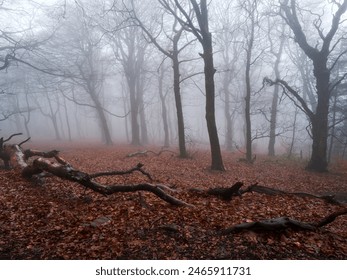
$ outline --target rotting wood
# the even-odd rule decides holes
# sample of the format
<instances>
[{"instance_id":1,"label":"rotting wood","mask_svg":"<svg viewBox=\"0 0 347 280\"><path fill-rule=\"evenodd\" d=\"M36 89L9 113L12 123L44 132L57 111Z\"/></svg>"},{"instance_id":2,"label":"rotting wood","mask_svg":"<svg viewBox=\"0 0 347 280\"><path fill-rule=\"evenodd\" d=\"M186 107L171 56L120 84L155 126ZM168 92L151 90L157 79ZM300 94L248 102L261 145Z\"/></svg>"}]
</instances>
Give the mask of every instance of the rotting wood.
<instances>
[{"instance_id":1,"label":"rotting wood","mask_svg":"<svg viewBox=\"0 0 347 280\"><path fill-rule=\"evenodd\" d=\"M130 158L131 157L142 156L146 156L151 153L152 154L157 155L155 156L159 156L163 153L166 152L171 153L175 155L176 155L178 154L170 150L162 150L158 152L156 152L149 150L143 150L145 151L140 151L132 153L126 155L126 157Z\"/></svg>"},{"instance_id":2,"label":"rotting wood","mask_svg":"<svg viewBox=\"0 0 347 280\"><path fill-rule=\"evenodd\" d=\"M335 212L325 217L320 221L316 223L311 223L303 222L287 217L281 217L252 222L238 224L230 227L226 229L222 230L221 234L229 234L239 232L244 230L259 231L277 231L287 229L289 228L297 230L304 230L313 231L330 223L334 221L338 217L347 214L347 208L340 210Z\"/></svg>"},{"instance_id":3,"label":"rotting wood","mask_svg":"<svg viewBox=\"0 0 347 280\"><path fill-rule=\"evenodd\" d=\"M153 180L149 173L145 172L142 168L143 164L139 164L135 167L125 171L109 171L90 174L76 169L70 164L58 155L58 151L54 150L47 152L42 152L34 150L26 150L23 152L22 148L18 145L14 145L17 161L22 170L22 176L25 178L30 179L34 176L45 172L52 174L62 179L78 183L87 188L106 196L120 192L127 192L146 191L154 194L163 200L173 205L180 206L194 206L172 196L165 191L171 188L167 186L160 184L145 183L133 185L105 185L92 180L95 178L103 176L109 176L130 174L136 171L140 172L146 176L152 181ZM28 164L27 159L34 156L41 156L32 160L32 163ZM45 159L47 158L53 158L57 161L55 162Z\"/></svg>"},{"instance_id":4,"label":"rotting wood","mask_svg":"<svg viewBox=\"0 0 347 280\"><path fill-rule=\"evenodd\" d=\"M6 139L5 140L2 136L0 139L0 159L3 160L5 169L10 169L11 167L11 158L13 155L13 145L10 145L4 144L9 141L14 137L17 136L22 135L22 133L16 133L11 135ZM21 144L28 141L31 138L29 138L22 142L21 143Z\"/></svg>"},{"instance_id":5,"label":"rotting wood","mask_svg":"<svg viewBox=\"0 0 347 280\"><path fill-rule=\"evenodd\" d=\"M244 185L243 184L242 182L236 182L234 185L229 188L212 188L207 190L207 194L212 195L219 197L224 200L231 200L233 196L241 196L240 188Z\"/></svg>"},{"instance_id":6,"label":"rotting wood","mask_svg":"<svg viewBox=\"0 0 347 280\"><path fill-rule=\"evenodd\" d=\"M269 195L293 195L301 197L307 197L312 198L321 199L327 202L328 203L338 205L342 204L341 202L336 199L334 195L330 195L318 196L313 194L301 192L288 192L277 189L267 187L259 185L257 183L252 185L251 185L244 190L241 190L241 193L254 192L261 193Z\"/></svg>"},{"instance_id":7,"label":"rotting wood","mask_svg":"<svg viewBox=\"0 0 347 280\"><path fill-rule=\"evenodd\" d=\"M189 191L195 193L199 195L206 195L204 196L212 195L216 196L224 200L231 200L235 196L241 196L246 193L253 192L269 195L292 195L302 197L306 197L324 200L326 202L331 204L340 205L344 204L338 200L334 195L326 195L320 196L308 193L300 192L288 192L281 190L263 186L259 185L256 183L251 185L244 189L241 189L244 184L241 182L236 182L234 185L228 188L222 187L211 188L207 189L197 188L190 188Z\"/></svg>"}]
</instances>

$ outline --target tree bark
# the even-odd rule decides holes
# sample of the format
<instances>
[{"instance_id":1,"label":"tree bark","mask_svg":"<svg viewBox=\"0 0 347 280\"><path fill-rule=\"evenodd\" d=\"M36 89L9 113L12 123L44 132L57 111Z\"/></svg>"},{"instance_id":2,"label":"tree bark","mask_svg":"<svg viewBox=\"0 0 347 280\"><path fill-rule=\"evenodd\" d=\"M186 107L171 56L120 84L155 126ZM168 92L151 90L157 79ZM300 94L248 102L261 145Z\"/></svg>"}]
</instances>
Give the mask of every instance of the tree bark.
<instances>
[{"instance_id":1,"label":"tree bark","mask_svg":"<svg viewBox=\"0 0 347 280\"><path fill-rule=\"evenodd\" d=\"M105 195L109 195L120 192L128 192L145 191L153 193L161 199L173 205L180 206L187 206L192 207L192 205L176 198L167 193L166 191L175 191L164 185L158 184L144 183L133 185L105 185L92 180L95 178L103 176L109 176L129 174L138 171L147 176L152 181L150 174L142 170L143 164L138 164L137 166L126 171L115 171L99 172L92 174L85 173L74 168L71 165L58 155L59 152L55 150L48 152L43 152L31 150L27 150L23 151L19 145L12 145L15 152L17 162L21 169L21 173L24 178L30 179L34 176L46 172L56 176L64 180L75 182L98 193ZM34 156L40 156L28 164L27 159ZM44 158L54 158L57 162L53 162Z\"/></svg>"},{"instance_id":2,"label":"tree bark","mask_svg":"<svg viewBox=\"0 0 347 280\"><path fill-rule=\"evenodd\" d=\"M160 73L158 77L158 85L159 95L161 103L163 127L164 131L164 145L162 145L166 148L170 146L169 128L168 122L166 100L166 96L163 91L163 82L165 71L161 66L160 71Z\"/></svg>"},{"instance_id":3,"label":"tree bark","mask_svg":"<svg viewBox=\"0 0 347 280\"><path fill-rule=\"evenodd\" d=\"M251 116L251 84L250 77L251 71L252 55L254 42L255 22L255 8L251 7L249 11L247 10L248 15L250 18L250 34L247 34L249 37L247 41L246 52L246 58L245 81L246 88L245 101L245 114L246 136L246 159L248 163L252 163L252 139ZM253 2L252 5L253 7Z\"/></svg>"},{"instance_id":4,"label":"tree bark","mask_svg":"<svg viewBox=\"0 0 347 280\"><path fill-rule=\"evenodd\" d=\"M277 111L279 95L279 85L275 85L273 95L271 108L270 125L270 131L268 149L268 155L271 156L275 156L276 131L277 125ZM274 56L275 56L275 60L274 71L276 79L280 78L280 74L279 67L280 63L285 40L284 33L284 28L282 27L281 39L279 48L278 52L274 52L272 42L270 39L271 45L271 51Z\"/></svg>"},{"instance_id":5,"label":"tree bark","mask_svg":"<svg viewBox=\"0 0 347 280\"><path fill-rule=\"evenodd\" d=\"M214 170L225 171L225 169L222 158L218 134L215 116L215 90L214 75L216 71L214 67L213 55L212 38L212 34L209 30L209 26L208 11L206 0L201 0L200 5L200 9L195 0L191 0L198 19L199 24L201 29L202 39L201 43L203 48L203 52L202 56L204 60L205 87L206 95L206 115L205 115L210 143L211 157L211 169Z\"/></svg>"},{"instance_id":6,"label":"tree bark","mask_svg":"<svg viewBox=\"0 0 347 280\"><path fill-rule=\"evenodd\" d=\"M300 47L313 62L314 75L316 80L317 107L314 113L310 110L307 110L308 106L305 102L305 107L304 111L306 112L311 111L308 115L310 119L312 127L312 153L311 158L308 164L307 169L320 172L326 172L328 167L327 154L328 126L328 118L331 89L329 88L330 84L330 74L331 70L327 67L328 58L331 52L330 47L332 41L339 27L341 18L347 9L347 0L344 0L341 4L337 4L334 0L333 3L337 9L333 16L330 29L326 32L317 25L316 28L322 41L314 47L309 44L297 16L297 4L295 0L285 0L280 3L282 13L281 15L292 30L295 36L295 40ZM319 45L321 49L317 49ZM303 105L301 98L301 103Z\"/></svg>"},{"instance_id":7,"label":"tree bark","mask_svg":"<svg viewBox=\"0 0 347 280\"><path fill-rule=\"evenodd\" d=\"M172 60L173 65L174 87L174 93L176 109L177 118L178 126L178 134L180 157L183 158L187 158L188 156L186 148L185 137L185 129L183 112L181 96L180 87L180 72L178 55L179 55L178 45L178 41L181 35L181 31L174 35L173 45Z\"/></svg>"},{"instance_id":8,"label":"tree bark","mask_svg":"<svg viewBox=\"0 0 347 280\"><path fill-rule=\"evenodd\" d=\"M318 61L314 62L314 74L316 78L316 86L318 99L316 111L314 116L311 121L312 129L312 153L311 158L308 164L307 169L320 172L324 172L327 171L328 162L327 159L327 152L328 130L328 119L330 99L329 80L330 82L330 72L327 68L327 59L322 58L322 59L317 58Z\"/></svg>"},{"instance_id":9,"label":"tree bark","mask_svg":"<svg viewBox=\"0 0 347 280\"><path fill-rule=\"evenodd\" d=\"M223 81L223 88L225 100L224 111L225 119L226 123L225 140L225 147L227 151L232 151L233 147L233 138L232 129L233 125L232 116L230 112L231 108L230 107L230 98L231 94L229 88L230 79L229 76L230 74L227 70L224 74Z\"/></svg>"},{"instance_id":10,"label":"tree bark","mask_svg":"<svg viewBox=\"0 0 347 280\"><path fill-rule=\"evenodd\" d=\"M111 145L113 144L112 139L108 125L105 113L101 103L95 91L94 85L87 81L87 83L89 94L94 104L95 108L97 112L99 123L100 121L100 125L103 141L104 141L106 145Z\"/></svg>"}]
</instances>

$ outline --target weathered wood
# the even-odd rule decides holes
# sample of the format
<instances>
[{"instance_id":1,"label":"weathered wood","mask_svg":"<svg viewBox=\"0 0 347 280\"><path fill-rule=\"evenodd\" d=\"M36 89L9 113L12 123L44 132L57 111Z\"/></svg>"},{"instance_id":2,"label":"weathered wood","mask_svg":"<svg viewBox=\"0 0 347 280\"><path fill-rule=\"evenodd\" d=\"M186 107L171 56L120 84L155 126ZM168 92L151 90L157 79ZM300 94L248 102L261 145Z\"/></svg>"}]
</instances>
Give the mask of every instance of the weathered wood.
<instances>
[{"instance_id":1,"label":"weathered wood","mask_svg":"<svg viewBox=\"0 0 347 280\"><path fill-rule=\"evenodd\" d=\"M92 178L95 178L103 176L119 175L123 175L133 173L134 171L138 171L145 175L146 176L152 181L153 181L153 179L150 174L142 169L143 165L144 166L142 163L138 163L136 167L130 169L125 171L109 171L94 173L89 175L91 179Z\"/></svg>"},{"instance_id":2,"label":"weathered wood","mask_svg":"<svg viewBox=\"0 0 347 280\"><path fill-rule=\"evenodd\" d=\"M222 234L228 234L237 232L245 230L258 231L276 231L291 228L309 230L313 230L317 228L310 224L302 222L286 217L279 217L277 218L264 220L252 222L238 224L230 227L222 231Z\"/></svg>"},{"instance_id":3,"label":"weathered wood","mask_svg":"<svg viewBox=\"0 0 347 280\"><path fill-rule=\"evenodd\" d=\"M171 153L175 155L176 155L178 154L170 150L162 150L158 152L156 152L149 150L143 150L145 151L140 151L128 154L128 155L125 156L127 157L131 157L142 156L146 156L151 153L152 154L157 155L155 156L159 156L163 153L166 152Z\"/></svg>"},{"instance_id":4,"label":"weathered wood","mask_svg":"<svg viewBox=\"0 0 347 280\"><path fill-rule=\"evenodd\" d=\"M305 230L312 231L324 226L334 221L338 217L347 214L347 208L340 210L329 215L325 217L317 223L310 223L298 221L294 219L287 217L281 217L270 219L252 222L238 224L225 229L220 233L227 234L234 233L245 230L258 231L277 231L286 229L291 228L297 230Z\"/></svg>"},{"instance_id":5,"label":"weathered wood","mask_svg":"<svg viewBox=\"0 0 347 280\"><path fill-rule=\"evenodd\" d=\"M207 194L212 195L219 197L224 200L231 200L233 196L241 196L240 188L244 185L243 184L242 182L236 182L234 185L229 188L212 188L207 190Z\"/></svg>"},{"instance_id":6,"label":"weathered wood","mask_svg":"<svg viewBox=\"0 0 347 280\"><path fill-rule=\"evenodd\" d=\"M335 197L334 195L330 195L318 196L313 194L302 192L288 192L277 189L267 187L256 184L254 184L241 191L241 193L254 192L261 193L269 195L293 195L301 197L308 197L312 198L321 199L327 202L327 203L339 205L342 204Z\"/></svg>"},{"instance_id":7,"label":"weathered wood","mask_svg":"<svg viewBox=\"0 0 347 280\"><path fill-rule=\"evenodd\" d=\"M42 152L34 150L27 150L23 152L19 145L15 145L17 161L22 170L22 177L29 179L38 174L43 172L47 172L65 180L76 182L85 187L104 195L110 195L119 192L127 192L146 191L154 194L163 200L173 205L180 206L193 206L172 196L164 191L171 188L160 184L155 184L145 183L133 185L104 185L92 180L92 179L103 176L120 175L129 174L138 171L147 176L151 180L153 180L149 173L145 172L142 168L143 164L140 163L135 167L125 171L109 171L90 174L74 169L71 165L58 155L58 151L54 150L47 152ZM25 161L32 156L41 156L33 160L32 164L29 164ZM52 162L44 158L55 158L57 162Z\"/></svg>"}]
</instances>

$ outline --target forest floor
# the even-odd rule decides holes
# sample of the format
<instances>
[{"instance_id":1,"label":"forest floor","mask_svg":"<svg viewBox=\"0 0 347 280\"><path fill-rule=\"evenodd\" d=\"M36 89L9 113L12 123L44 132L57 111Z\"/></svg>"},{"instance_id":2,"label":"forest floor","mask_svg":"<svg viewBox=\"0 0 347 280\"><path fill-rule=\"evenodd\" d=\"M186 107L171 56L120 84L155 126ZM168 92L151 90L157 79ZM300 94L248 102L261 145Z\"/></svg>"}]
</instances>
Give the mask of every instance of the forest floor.
<instances>
[{"instance_id":1,"label":"forest floor","mask_svg":"<svg viewBox=\"0 0 347 280\"><path fill-rule=\"evenodd\" d=\"M281 157L272 158L259 156L253 165L238 161L240 154L223 152L226 172L209 171L210 156L209 151L196 148L189 159L180 159L172 152L164 152L159 155L148 153L144 156L126 157L131 153L142 150L161 151L158 147L135 147L123 145L108 147L92 144L26 143L24 148L34 148L42 150L59 149L61 156L79 170L91 173L108 170L125 170L133 167L140 162L144 164L143 169L153 177L155 182L176 188L174 196L195 206L191 207L179 207L171 205L152 194L143 192L117 193L106 197L73 183L54 177L47 178L43 186L24 180L16 170L0 170L0 259L347 259L347 216L341 216L328 225L312 231L290 229L274 231L244 231L222 235L221 230L237 224L285 216L300 221L311 223L317 222L331 213L346 208L346 204L337 205L328 203L322 199L285 194L270 195L250 192L227 201L190 192L189 188L229 187L240 180L246 186L256 184L289 192L306 192L318 195L334 194L342 203L347 203L347 162L338 162L333 165L329 173L318 174L304 170L305 162ZM99 178L100 182L107 184L134 184L151 181L141 173L136 172L128 175Z\"/></svg>"}]
</instances>

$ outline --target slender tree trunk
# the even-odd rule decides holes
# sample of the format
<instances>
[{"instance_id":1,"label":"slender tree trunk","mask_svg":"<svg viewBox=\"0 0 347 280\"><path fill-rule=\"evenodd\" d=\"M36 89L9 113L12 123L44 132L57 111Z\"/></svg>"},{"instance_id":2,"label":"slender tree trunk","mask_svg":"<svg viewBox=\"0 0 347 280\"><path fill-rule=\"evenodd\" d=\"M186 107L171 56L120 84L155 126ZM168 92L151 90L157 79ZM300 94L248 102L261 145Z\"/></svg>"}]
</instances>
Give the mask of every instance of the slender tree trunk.
<instances>
[{"instance_id":1,"label":"slender tree trunk","mask_svg":"<svg viewBox=\"0 0 347 280\"><path fill-rule=\"evenodd\" d=\"M268 155L271 156L275 156L275 146L276 138L277 118L277 111L279 95L279 85L275 85L274 90L273 96L271 109L270 126L270 131L268 149Z\"/></svg>"},{"instance_id":2,"label":"slender tree trunk","mask_svg":"<svg viewBox=\"0 0 347 280\"><path fill-rule=\"evenodd\" d=\"M127 77L128 84L129 88L130 102L130 107L131 127L131 138L132 136L131 144L134 145L139 145L141 144L140 137L140 130L138 120L138 104L136 96L136 79L132 77Z\"/></svg>"},{"instance_id":3,"label":"slender tree trunk","mask_svg":"<svg viewBox=\"0 0 347 280\"><path fill-rule=\"evenodd\" d=\"M296 137L296 127L297 119L298 109L296 106L295 111L293 125L293 127L292 136L290 146L288 153L288 158L291 158L294 148L294 145Z\"/></svg>"},{"instance_id":4,"label":"slender tree trunk","mask_svg":"<svg viewBox=\"0 0 347 280\"><path fill-rule=\"evenodd\" d=\"M188 156L186 148L185 137L185 129L183 113L183 112L180 89L180 75L179 64L178 55L179 53L177 47L177 43L174 39L174 43L173 45L174 49L172 59L173 64L174 86L174 91L176 110L178 126L178 133L179 147L180 157L183 158L187 158Z\"/></svg>"},{"instance_id":5,"label":"slender tree trunk","mask_svg":"<svg viewBox=\"0 0 347 280\"><path fill-rule=\"evenodd\" d=\"M111 145L113 144L112 139L108 125L104 110L100 101L94 90L93 86L88 82L88 86L89 94L94 104L97 113L103 140L104 141L106 145Z\"/></svg>"},{"instance_id":6,"label":"slender tree trunk","mask_svg":"<svg viewBox=\"0 0 347 280\"><path fill-rule=\"evenodd\" d=\"M143 75L139 75L137 81L137 85L136 89L137 93L137 98L139 113L140 123L141 139L141 143L144 145L148 144L148 134L146 118L145 110L145 106L143 98L144 90L144 81L143 81L145 77Z\"/></svg>"},{"instance_id":7,"label":"slender tree trunk","mask_svg":"<svg viewBox=\"0 0 347 280\"><path fill-rule=\"evenodd\" d=\"M229 76L230 74L227 70L224 74L223 83L223 89L225 101L224 110L225 119L226 123L225 142L225 147L227 151L231 151L233 149L232 128L233 126L232 121L232 117L230 111L230 95L229 85L230 81Z\"/></svg>"},{"instance_id":8,"label":"slender tree trunk","mask_svg":"<svg viewBox=\"0 0 347 280\"><path fill-rule=\"evenodd\" d=\"M25 113L21 113L21 115L24 120L24 125L26 133L26 135L28 138L31 137L30 128L29 130L29 125L31 118L31 111L29 101L28 92L25 88L25 98L26 104L27 114L25 117Z\"/></svg>"},{"instance_id":9,"label":"slender tree trunk","mask_svg":"<svg viewBox=\"0 0 347 280\"><path fill-rule=\"evenodd\" d=\"M123 106L124 114L127 116L124 119L125 131L127 142L130 142L128 123L128 115L125 114L128 114L128 107L126 95L125 90L126 92L125 86L122 82L122 96Z\"/></svg>"},{"instance_id":10,"label":"slender tree trunk","mask_svg":"<svg viewBox=\"0 0 347 280\"><path fill-rule=\"evenodd\" d=\"M211 168L213 170L218 170L223 171L225 170L222 158L218 134L215 117L215 88L214 77L215 71L213 59L212 38L212 34L208 32L204 36L204 42L203 46L204 50L203 56L205 67L204 66L205 79L206 101L206 119L208 132L209 136L211 153L211 161L212 159Z\"/></svg>"},{"instance_id":11,"label":"slender tree trunk","mask_svg":"<svg viewBox=\"0 0 347 280\"><path fill-rule=\"evenodd\" d=\"M245 114L246 134L246 158L247 162L251 162L252 160L252 144L251 123L251 117L250 106L251 96L250 75L250 63L249 58L247 58L246 71L246 86L245 107ZM249 53L247 53L247 57L251 57Z\"/></svg>"},{"instance_id":12,"label":"slender tree trunk","mask_svg":"<svg viewBox=\"0 0 347 280\"><path fill-rule=\"evenodd\" d=\"M67 129L68 133L68 137L69 141L72 141L71 130L71 128L69 118L67 107L66 101L65 97L63 97L65 117L66 121Z\"/></svg>"},{"instance_id":13,"label":"slender tree trunk","mask_svg":"<svg viewBox=\"0 0 347 280\"><path fill-rule=\"evenodd\" d=\"M164 147L168 147L170 146L169 137L169 130L168 123L167 110L165 96L163 90L163 81L165 72L163 68L160 68L160 74L158 77L158 83L160 102L161 100L162 117L164 133Z\"/></svg>"},{"instance_id":14,"label":"slender tree trunk","mask_svg":"<svg viewBox=\"0 0 347 280\"><path fill-rule=\"evenodd\" d=\"M215 92L214 77L215 71L213 60L212 33L209 30L208 6L206 0L201 0L199 3L195 0L190 0L194 11L199 28L196 27L191 19L189 14L181 5L178 0L174 1L176 7L182 12L186 20L184 24L180 21L182 28L190 30L199 41L203 49L203 54L201 54L204 61L205 84L206 98L206 115L205 115L210 143L211 157L212 158L211 169L224 171L225 169L223 164L219 141L215 117ZM169 7L170 5L163 5L173 14L177 15L177 13ZM179 81L179 73L176 73L175 80ZM179 84L174 87L178 87L175 90L179 89ZM174 67L178 67L176 65L174 61Z\"/></svg>"},{"instance_id":15,"label":"slender tree trunk","mask_svg":"<svg viewBox=\"0 0 347 280\"><path fill-rule=\"evenodd\" d=\"M332 162L331 161L333 150L334 145L335 129L336 118L337 104L337 91L335 91L333 97L334 99L332 111L333 114L332 119L332 124L330 140L328 152L328 163Z\"/></svg>"},{"instance_id":16,"label":"slender tree trunk","mask_svg":"<svg viewBox=\"0 0 347 280\"><path fill-rule=\"evenodd\" d=\"M254 37L254 23L252 20L251 28L251 32L246 52L246 60L245 81L246 85L245 106L245 114L246 136L246 158L247 162L252 162L252 143L251 120L251 85L250 76L251 64L252 52Z\"/></svg>"},{"instance_id":17,"label":"slender tree trunk","mask_svg":"<svg viewBox=\"0 0 347 280\"><path fill-rule=\"evenodd\" d=\"M246 90L245 97L245 110L246 142L246 161L250 163L252 162L252 138L251 115L251 80L250 80L252 60L252 55L254 43L255 29L256 19L257 5L257 1L247 1L244 8L248 15L250 21L249 26L245 35L247 39L246 42L247 43L246 48L246 58L245 81Z\"/></svg>"},{"instance_id":18,"label":"slender tree trunk","mask_svg":"<svg viewBox=\"0 0 347 280\"><path fill-rule=\"evenodd\" d=\"M275 156L275 145L276 139L277 117L277 111L279 95L279 86L277 83L274 87L274 91L273 96L271 109L270 126L270 135L268 147L268 155L271 156ZM280 78L279 64L280 65L283 48L285 40L284 33L284 28L282 31L282 36L278 52L276 54L273 50L272 52L276 58L274 68L275 75L276 79Z\"/></svg>"},{"instance_id":19,"label":"slender tree trunk","mask_svg":"<svg viewBox=\"0 0 347 280\"><path fill-rule=\"evenodd\" d=\"M49 97L47 92L46 94L47 99L49 106L50 113L49 115L52 122L53 127L55 132L55 137L57 140L61 140L61 138L59 130L56 116L56 112L54 112L51 102L50 98Z\"/></svg>"}]
</instances>

